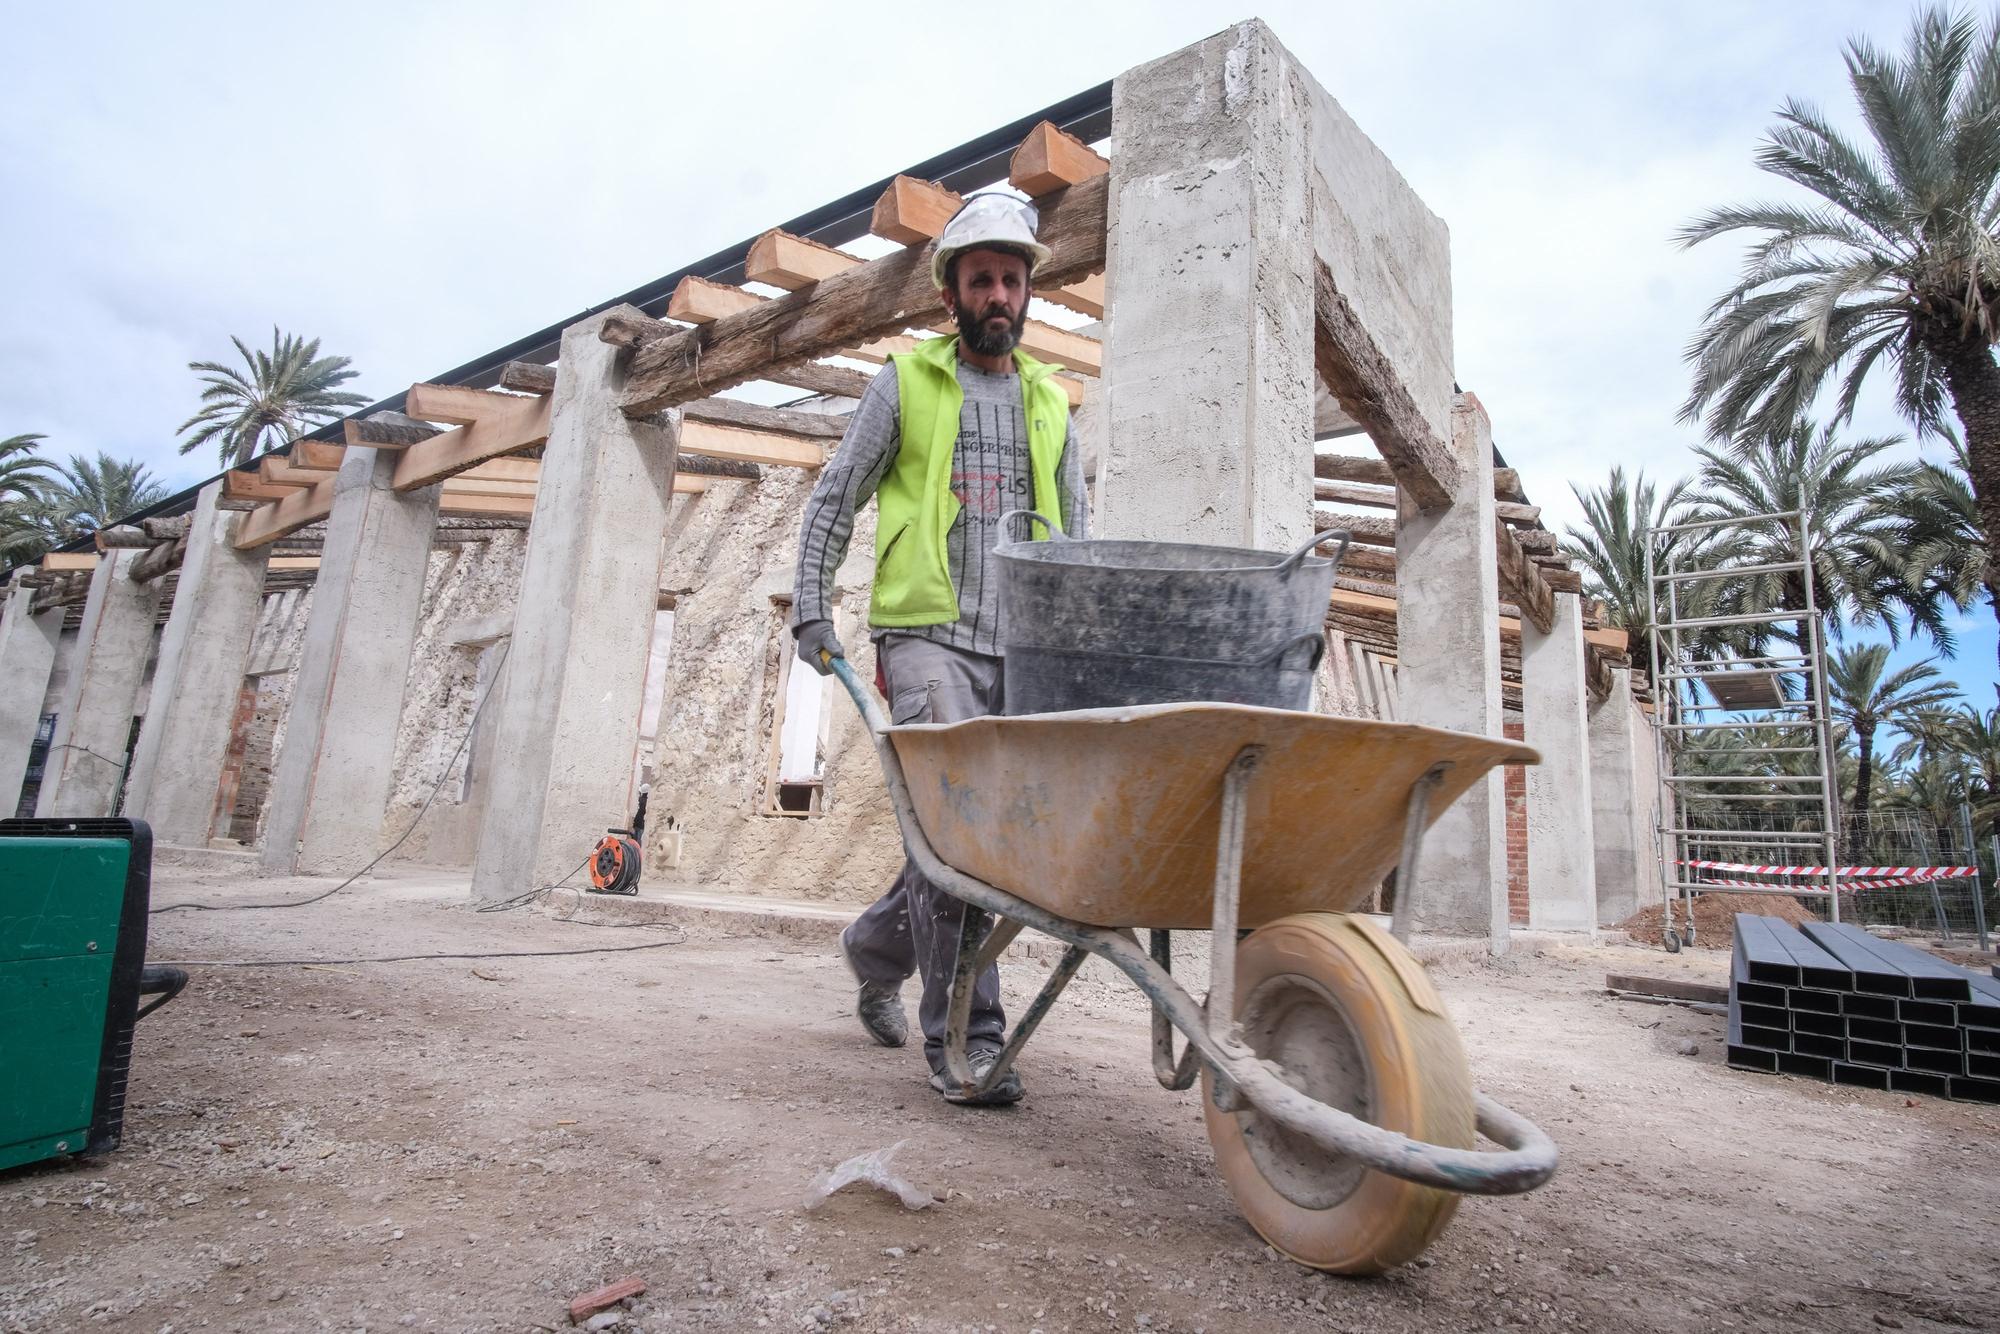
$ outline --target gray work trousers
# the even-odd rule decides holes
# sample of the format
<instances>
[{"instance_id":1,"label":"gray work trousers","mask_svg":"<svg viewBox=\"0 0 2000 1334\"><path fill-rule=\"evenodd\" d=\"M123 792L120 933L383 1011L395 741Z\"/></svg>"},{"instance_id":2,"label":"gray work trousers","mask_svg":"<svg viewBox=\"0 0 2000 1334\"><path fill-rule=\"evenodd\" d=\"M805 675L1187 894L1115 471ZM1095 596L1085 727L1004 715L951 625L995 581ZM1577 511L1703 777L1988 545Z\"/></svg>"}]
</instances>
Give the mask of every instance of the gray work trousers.
<instances>
[{"instance_id":1,"label":"gray work trousers","mask_svg":"<svg viewBox=\"0 0 2000 1334\"><path fill-rule=\"evenodd\" d=\"M908 860L888 890L843 932L843 944L863 982L897 988L914 972L922 976L920 1023L925 1039L925 1055L933 1072L942 1074L951 982L957 963L965 912L979 912L925 879ZM1004 659L965 651L909 635L886 635L878 645L893 723L953 722L1002 712ZM1003 1047L1005 1026L997 967L989 967L976 983L967 1040L968 1050Z\"/></svg>"}]
</instances>

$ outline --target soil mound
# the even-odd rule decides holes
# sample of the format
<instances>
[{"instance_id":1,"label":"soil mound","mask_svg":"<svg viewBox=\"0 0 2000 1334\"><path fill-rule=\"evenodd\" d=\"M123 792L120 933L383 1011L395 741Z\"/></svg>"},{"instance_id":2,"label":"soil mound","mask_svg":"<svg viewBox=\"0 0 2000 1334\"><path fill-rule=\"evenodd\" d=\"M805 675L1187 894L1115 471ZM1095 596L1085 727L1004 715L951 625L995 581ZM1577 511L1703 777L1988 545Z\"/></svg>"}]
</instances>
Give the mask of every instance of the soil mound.
<instances>
[{"instance_id":1,"label":"soil mound","mask_svg":"<svg viewBox=\"0 0 2000 1334\"><path fill-rule=\"evenodd\" d=\"M1694 900L1693 914L1697 947L1728 949L1733 944L1733 917L1739 912L1775 917L1796 925L1820 919L1797 899L1783 895L1714 893L1697 895ZM1664 913L1662 905L1655 904L1642 909L1619 925L1636 942L1662 948ZM1676 926L1685 924L1685 914L1677 903L1675 914Z\"/></svg>"}]
</instances>

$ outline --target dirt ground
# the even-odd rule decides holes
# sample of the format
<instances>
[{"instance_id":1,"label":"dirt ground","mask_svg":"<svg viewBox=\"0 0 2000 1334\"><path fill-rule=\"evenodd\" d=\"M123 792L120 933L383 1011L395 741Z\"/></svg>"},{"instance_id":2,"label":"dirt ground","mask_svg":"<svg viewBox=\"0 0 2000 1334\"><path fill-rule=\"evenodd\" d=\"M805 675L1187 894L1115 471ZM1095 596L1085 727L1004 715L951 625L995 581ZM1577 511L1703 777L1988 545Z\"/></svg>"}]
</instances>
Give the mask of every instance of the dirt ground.
<instances>
[{"instance_id":1,"label":"dirt ground","mask_svg":"<svg viewBox=\"0 0 2000 1334\"><path fill-rule=\"evenodd\" d=\"M1434 966L1483 1087L1547 1126L1565 1155L1555 1181L1528 1197L1473 1200L1420 1262L1376 1281L1330 1279L1285 1262L1248 1231L1214 1173L1195 1094L1167 1094L1153 1083L1138 993L1092 963L1027 1050L1028 1099L1011 1111L951 1108L923 1086L921 1054L870 1047L851 1018L849 978L821 945L713 930L593 928L536 911L475 915L450 881L405 870L300 910L170 914L154 918L152 959L347 959L380 954L659 946L605 955L241 969L200 966L186 994L140 1024L124 1147L100 1159L0 1173L0 1330L520 1330L565 1328L570 1296L630 1273L651 1285L619 1329L1101 1331L1788 1330L2000 1328L1995 1171L2000 1111L1725 1069L1719 1017L1604 998L1606 970L1721 979L1727 955L1556 946ZM898 1164L943 1202L915 1213L878 1191L850 1191L806 1212L812 1181L843 1159L907 1139ZM153 900L256 901L329 885L164 868ZM1009 964L1005 986L1016 1007L1048 964Z\"/></svg>"}]
</instances>

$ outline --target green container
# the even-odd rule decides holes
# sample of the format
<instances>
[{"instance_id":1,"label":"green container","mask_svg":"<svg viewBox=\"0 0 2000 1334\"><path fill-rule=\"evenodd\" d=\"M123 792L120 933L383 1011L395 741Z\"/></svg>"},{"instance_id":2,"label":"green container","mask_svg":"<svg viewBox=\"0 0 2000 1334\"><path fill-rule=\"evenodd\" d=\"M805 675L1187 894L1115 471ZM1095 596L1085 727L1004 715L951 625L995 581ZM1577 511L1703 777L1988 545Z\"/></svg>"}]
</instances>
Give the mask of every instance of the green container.
<instances>
[{"instance_id":1,"label":"green container","mask_svg":"<svg viewBox=\"0 0 2000 1334\"><path fill-rule=\"evenodd\" d=\"M132 1040L142 990L180 989L176 982L144 977L151 837L144 823L120 819L0 821L0 1170L60 1155L108 1151L120 1142Z\"/></svg>"}]
</instances>

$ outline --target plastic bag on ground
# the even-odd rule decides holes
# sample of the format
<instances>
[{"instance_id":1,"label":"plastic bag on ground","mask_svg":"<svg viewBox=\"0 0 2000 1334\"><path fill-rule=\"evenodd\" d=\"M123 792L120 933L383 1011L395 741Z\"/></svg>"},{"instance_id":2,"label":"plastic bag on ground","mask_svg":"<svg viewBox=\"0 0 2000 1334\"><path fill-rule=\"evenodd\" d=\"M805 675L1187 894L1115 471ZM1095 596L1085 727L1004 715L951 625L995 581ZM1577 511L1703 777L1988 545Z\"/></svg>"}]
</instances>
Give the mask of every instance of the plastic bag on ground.
<instances>
[{"instance_id":1,"label":"plastic bag on ground","mask_svg":"<svg viewBox=\"0 0 2000 1334\"><path fill-rule=\"evenodd\" d=\"M814 1181L806 1206L807 1210L817 1209L830 1196L853 1185L869 1185L895 1195L908 1210L920 1210L937 1202L931 1193L918 1187L897 1173L892 1166L892 1159L909 1141L901 1140L885 1148L851 1157Z\"/></svg>"}]
</instances>

